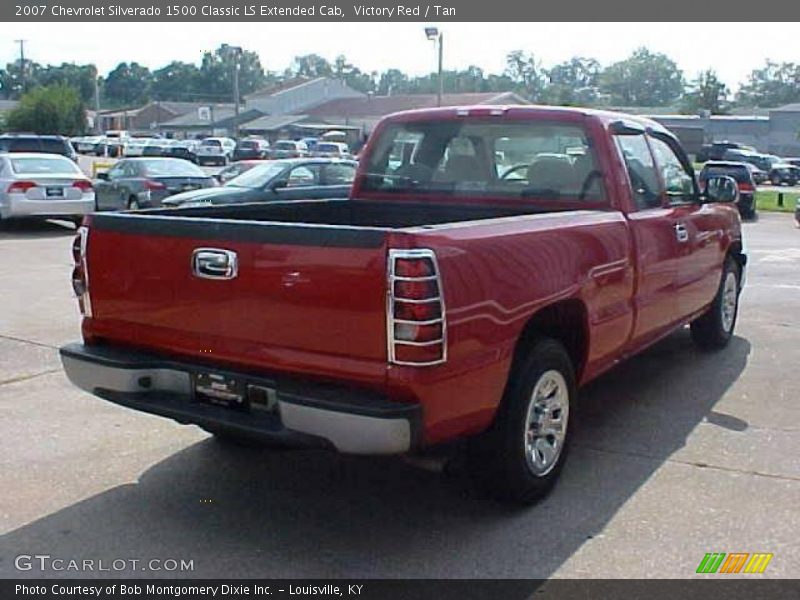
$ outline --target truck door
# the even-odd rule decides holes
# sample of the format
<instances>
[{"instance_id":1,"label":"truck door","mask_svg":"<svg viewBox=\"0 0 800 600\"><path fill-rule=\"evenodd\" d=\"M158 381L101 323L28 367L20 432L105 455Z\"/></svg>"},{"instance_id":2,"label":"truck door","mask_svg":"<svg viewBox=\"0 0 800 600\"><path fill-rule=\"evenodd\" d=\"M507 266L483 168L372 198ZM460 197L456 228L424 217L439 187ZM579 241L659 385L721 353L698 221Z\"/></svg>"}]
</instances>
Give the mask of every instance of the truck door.
<instances>
[{"instance_id":1,"label":"truck door","mask_svg":"<svg viewBox=\"0 0 800 600\"><path fill-rule=\"evenodd\" d=\"M630 345L637 346L658 335L671 326L678 318L676 287L679 259L682 248L676 229L677 220L672 208L666 206L657 166L643 130L639 133L615 135L616 144L626 167L634 206L628 215L633 237L634 249L638 271L633 302L636 316Z\"/></svg>"},{"instance_id":2,"label":"truck door","mask_svg":"<svg viewBox=\"0 0 800 600\"><path fill-rule=\"evenodd\" d=\"M648 136L660 174L668 208L675 223L676 238L679 243L678 266L675 285L680 313L684 317L701 310L713 300L720 280L724 249L721 243L724 222L712 205L704 205L700 202L699 191L685 155L675 140L663 134L653 133Z\"/></svg>"}]
</instances>

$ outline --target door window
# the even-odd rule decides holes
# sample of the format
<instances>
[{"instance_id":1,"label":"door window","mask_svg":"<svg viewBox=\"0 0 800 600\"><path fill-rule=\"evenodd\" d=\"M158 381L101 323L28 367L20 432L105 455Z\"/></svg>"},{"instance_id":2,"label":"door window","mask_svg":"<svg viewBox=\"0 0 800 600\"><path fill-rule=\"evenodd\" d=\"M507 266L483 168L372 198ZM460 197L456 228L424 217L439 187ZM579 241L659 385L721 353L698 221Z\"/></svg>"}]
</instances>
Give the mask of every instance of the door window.
<instances>
[{"instance_id":1,"label":"door window","mask_svg":"<svg viewBox=\"0 0 800 600\"><path fill-rule=\"evenodd\" d=\"M354 166L345 164L331 164L326 167L325 176L327 185L348 185L352 183L355 177L356 170Z\"/></svg>"},{"instance_id":2,"label":"door window","mask_svg":"<svg viewBox=\"0 0 800 600\"><path fill-rule=\"evenodd\" d=\"M656 137L651 137L650 142L657 161L663 182L668 202L672 205L693 203L696 198L693 177L689 174L674 150L666 141Z\"/></svg>"},{"instance_id":3,"label":"door window","mask_svg":"<svg viewBox=\"0 0 800 600\"><path fill-rule=\"evenodd\" d=\"M299 187L320 185L319 184L320 169L318 165L307 165L296 167L290 172L287 183L287 187Z\"/></svg>"},{"instance_id":4,"label":"door window","mask_svg":"<svg viewBox=\"0 0 800 600\"><path fill-rule=\"evenodd\" d=\"M655 208L661 206L660 186L656 166L644 135L622 135L616 136L616 142L625 163L632 188L634 201L639 209Z\"/></svg>"}]
</instances>

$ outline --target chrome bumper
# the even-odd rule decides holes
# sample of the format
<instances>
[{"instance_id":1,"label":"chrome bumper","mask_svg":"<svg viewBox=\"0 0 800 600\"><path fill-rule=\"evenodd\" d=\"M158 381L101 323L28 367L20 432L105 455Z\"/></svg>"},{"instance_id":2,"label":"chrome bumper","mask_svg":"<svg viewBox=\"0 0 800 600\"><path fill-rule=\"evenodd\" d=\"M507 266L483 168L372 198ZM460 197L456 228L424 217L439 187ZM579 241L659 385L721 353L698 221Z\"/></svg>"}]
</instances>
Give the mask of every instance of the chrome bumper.
<instances>
[{"instance_id":1,"label":"chrome bumper","mask_svg":"<svg viewBox=\"0 0 800 600\"><path fill-rule=\"evenodd\" d=\"M142 353L114 348L70 344L60 349L61 359L68 378L78 387L112 402L134 409L213 429L224 429L251 436L302 445L331 445L340 452L355 454L397 454L407 452L417 444L420 427L420 407L414 404L394 403L370 393L279 378L257 378L250 375L227 373L264 388L275 389L277 409L268 414L258 410L241 411L199 402L193 398L193 372L219 371L198 365L181 363Z\"/></svg>"},{"instance_id":2,"label":"chrome bumper","mask_svg":"<svg viewBox=\"0 0 800 600\"><path fill-rule=\"evenodd\" d=\"M75 216L81 216L91 213L95 208L94 199L56 200L36 200L20 199L11 197L6 203L0 203L0 218Z\"/></svg>"}]
</instances>

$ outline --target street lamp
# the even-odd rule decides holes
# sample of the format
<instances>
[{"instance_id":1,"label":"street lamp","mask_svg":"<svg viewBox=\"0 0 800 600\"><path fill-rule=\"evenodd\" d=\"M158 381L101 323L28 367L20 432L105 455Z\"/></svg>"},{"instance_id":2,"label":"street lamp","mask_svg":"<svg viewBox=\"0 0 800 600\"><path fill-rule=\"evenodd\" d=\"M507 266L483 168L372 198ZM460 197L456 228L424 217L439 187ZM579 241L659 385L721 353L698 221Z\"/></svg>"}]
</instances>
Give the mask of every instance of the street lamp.
<instances>
[{"instance_id":1,"label":"street lamp","mask_svg":"<svg viewBox=\"0 0 800 600\"><path fill-rule=\"evenodd\" d=\"M425 27L424 31L428 40L434 42L438 47L438 81L437 106L441 106L443 91L443 33L436 27Z\"/></svg>"},{"instance_id":2,"label":"street lamp","mask_svg":"<svg viewBox=\"0 0 800 600\"><path fill-rule=\"evenodd\" d=\"M233 133L234 139L238 139L239 129L239 115L240 101L239 78L241 58L243 51L241 47L223 44L224 51L234 58L233 75L234 116Z\"/></svg>"}]
</instances>

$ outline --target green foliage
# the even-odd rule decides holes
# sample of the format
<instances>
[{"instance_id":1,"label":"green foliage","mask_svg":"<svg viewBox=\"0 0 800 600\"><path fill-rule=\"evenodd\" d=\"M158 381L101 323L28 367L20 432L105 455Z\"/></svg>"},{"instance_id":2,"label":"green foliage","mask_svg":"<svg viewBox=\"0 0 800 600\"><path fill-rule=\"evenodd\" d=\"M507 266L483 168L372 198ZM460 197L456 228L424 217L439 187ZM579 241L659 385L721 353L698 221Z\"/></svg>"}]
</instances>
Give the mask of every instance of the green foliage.
<instances>
[{"instance_id":1,"label":"green foliage","mask_svg":"<svg viewBox=\"0 0 800 600\"><path fill-rule=\"evenodd\" d=\"M715 71L710 69L701 73L690 83L686 92L681 100L681 112L685 114L695 114L705 110L713 114L725 114L728 109L727 99L729 92L727 86L720 81Z\"/></svg>"},{"instance_id":2,"label":"green foliage","mask_svg":"<svg viewBox=\"0 0 800 600\"><path fill-rule=\"evenodd\" d=\"M757 69L752 71L746 83L742 85L737 95L737 103L744 106L752 106L770 108L792 103L800 102L800 64L788 62L776 63L768 60L763 68Z\"/></svg>"},{"instance_id":3,"label":"green foliage","mask_svg":"<svg viewBox=\"0 0 800 600\"><path fill-rule=\"evenodd\" d=\"M600 76L600 90L610 96L611 104L627 106L666 106L677 100L682 94L684 87L683 76L676 63L663 54L651 52L645 48L637 48L630 57L607 67Z\"/></svg>"},{"instance_id":4,"label":"green foliage","mask_svg":"<svg viewBox=\"0 0 800 600\"><path fill-rule=\"evenodd\" d=\"M77 90L64 84L57 84L36 88L22 96L18 106L7 114L7 129L14 131L22 131L40 134L47 134L78 135L84 132L86 124L85 108Z\"/></svg>"}]
</instances>

